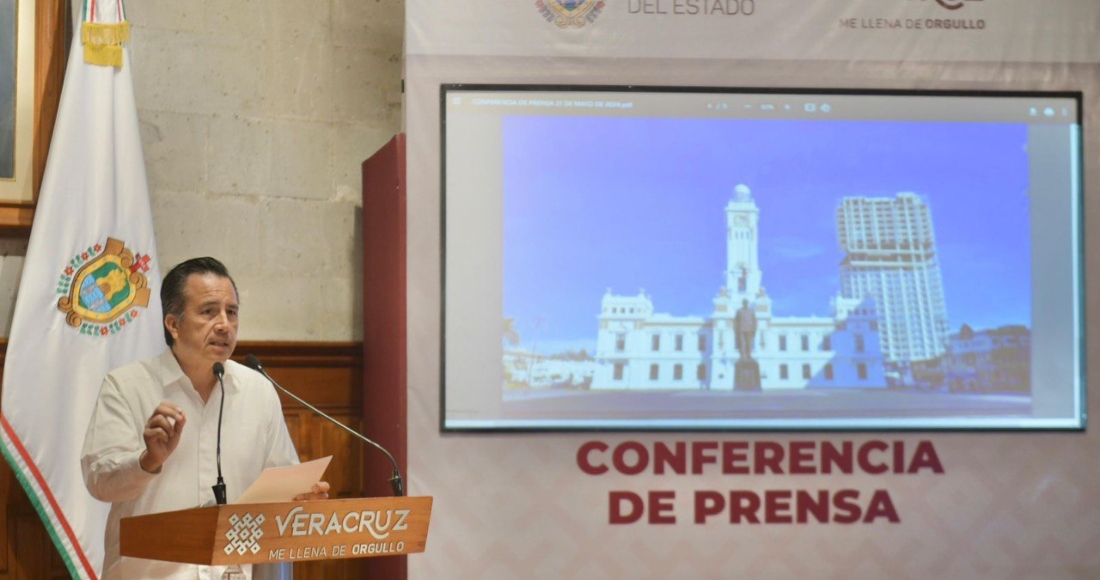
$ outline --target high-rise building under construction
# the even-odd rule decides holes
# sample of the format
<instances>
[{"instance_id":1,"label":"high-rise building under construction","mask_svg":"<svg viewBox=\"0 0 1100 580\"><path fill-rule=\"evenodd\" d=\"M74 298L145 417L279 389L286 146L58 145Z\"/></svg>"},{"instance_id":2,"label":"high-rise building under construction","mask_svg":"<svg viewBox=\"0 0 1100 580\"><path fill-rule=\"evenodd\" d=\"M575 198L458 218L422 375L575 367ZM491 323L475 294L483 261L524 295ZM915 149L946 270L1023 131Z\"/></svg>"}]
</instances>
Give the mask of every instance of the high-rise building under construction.
<instances>
[{"instance_id":1,"label":"high-rise building under construction","mask_svg":"<svg viewBox=\"0 0 1100 580\"><path fill-rule=\"evenodd\" d=\"M881 348L886 361L904 367L912 362L933 360L945 353L948 325L942 279L930 208L917 194L900 192L895 198L845 197L837 209L837 229L840 246L845 255L840 268L842 297L854 299L873 297L878 309Z\"/></svg>"}]
</instances>

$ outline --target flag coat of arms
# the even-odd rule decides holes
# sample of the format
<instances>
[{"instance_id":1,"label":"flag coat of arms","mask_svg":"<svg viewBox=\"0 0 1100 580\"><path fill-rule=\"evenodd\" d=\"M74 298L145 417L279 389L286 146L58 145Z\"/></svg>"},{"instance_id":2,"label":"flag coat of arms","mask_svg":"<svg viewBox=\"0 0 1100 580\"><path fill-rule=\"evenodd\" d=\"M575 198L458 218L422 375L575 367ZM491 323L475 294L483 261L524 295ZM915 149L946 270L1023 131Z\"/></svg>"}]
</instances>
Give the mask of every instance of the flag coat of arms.
<instances>
[{"instance_id":1,"label":"flag coat of arms","mask_svg":"<svg viewBox=\"0 0 1100 580\"><path fill-rule=\"evenodd\" d=\"M0 449L29 496L74 578L99 578L104 554L104 534L109 506L93 499L84 487L79 459L83 438L104 374L120 365L164 351L159 294L160 283L151 213L128 55L122 44L130 36L121 0L85 0L81 35L73 39L59 109L18 291L4 370L0 408Z\"/></svg>"}]
</instances>

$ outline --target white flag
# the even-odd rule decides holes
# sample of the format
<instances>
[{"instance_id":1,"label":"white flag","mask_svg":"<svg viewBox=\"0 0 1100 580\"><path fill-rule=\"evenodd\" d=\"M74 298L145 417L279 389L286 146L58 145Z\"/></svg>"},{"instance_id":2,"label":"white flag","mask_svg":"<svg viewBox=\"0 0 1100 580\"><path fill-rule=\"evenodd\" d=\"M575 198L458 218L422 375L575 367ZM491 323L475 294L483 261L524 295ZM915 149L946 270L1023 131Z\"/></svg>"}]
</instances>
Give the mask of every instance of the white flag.
<instances>
[{"instance_id":1,"label":"white flag","mask_svg":"<svg viewBox=\"0 0 1100 580\"><path fill-rule=\"evenodd\" d=\"M56 124L17 296L4 371L0 419L0 448L37 509L74 578L99 578L104 554L104 535L108 506L93 499L83 485L80 462L83 437L104 375L112 368L165 350L161 324L160 277L128 55L117 45L129 35L120 0L87 0L84 10L84 38L73 39ZM120 68L87 63L92 62L123 64Z\"/></svg>"}]
</instances>

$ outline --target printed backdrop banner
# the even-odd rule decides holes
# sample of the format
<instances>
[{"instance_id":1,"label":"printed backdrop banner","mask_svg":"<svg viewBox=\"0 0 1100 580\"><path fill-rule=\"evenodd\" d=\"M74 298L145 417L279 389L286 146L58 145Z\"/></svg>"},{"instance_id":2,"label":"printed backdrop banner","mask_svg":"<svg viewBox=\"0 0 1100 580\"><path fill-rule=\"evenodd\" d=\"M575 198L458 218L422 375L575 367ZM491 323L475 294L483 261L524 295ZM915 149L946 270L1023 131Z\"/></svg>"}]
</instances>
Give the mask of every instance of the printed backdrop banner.
<instances>
[{"instance_id":1,"label":"printed backdrop banner","mask_svg":"<svg viewBox=\"0 0 1100 580\"><path fill-rule=\"evenodd\" d=\"M110 369L164 350L156 249L128 56L116 43L128 33L105 25L124 21L120 1L86 2L85 15L100 24L98 36L85 41L107 40L95 48L85 47L79 37L72 43L60 106L18 294L4 371L0 448L43 520L73 578L97 578L102 565L107 506L91 498L83 483L79 458L84 435L103 377ZM121 68L88 64L84 56L94 59L123 59Z\"/></svg>"},{"instance_id":2,"label":"printed backdrop banner","mask_svg":"<svg viewBox=\"0 0 1100 580\"><path fill-rule=\"evenodd\" d=\"M442 261L440 84L458 83L958 90L1081 91L1084 151L1100 148L1100 42L1100 3L1089 0L541 0L445 2L407 0L406 123L408 150L408 445L410 493L435 496L431 544L425 553L409 559L410 579L481 578L1051 578L1100 577L1100 520L1089 506L1100 503L1099 431L1040 433L774 433L533 433L449 434L440 431ZM821 454L822 447L864 449L869 457L890 458L888 467L824 472L820 461L801 466L800 473L746 470L739 459L727 473L718 461L679 473L654 470L653 456L681 446L705 457L727 449L736 457L760 458L772 452ZM600 165L611 152L593 147L557 151L548 143L545 157L534 159L567 180L578 165ZM1100 301L1097 254L1086 253L1085 304ZM1100 204L1085 204L1084 247L1094 247ZM1083 198L1100 196L1098 167L1085 158ZM825 523L800 511L823 493L830 508ZM1100 309L1090 308L1084 328L1100 328ZM1085 359L1100 360L1099 341L1089 340ZM861 517L851 518L848 501L860 503ZM1096 417L1098 397L1088 398L1088 408ZM463 275L491 278L490 272L470 271ZM738 515L747 511L761 516L758 522Z\"/></svg>"},{"instance_id":3,"label":"printed backdrop banner","mask_svg":"<svg viewBox=\"0 0 1100 580\"><path fill-rule=\"evenodd\" d=\"M1100 4L1091 0L700 0L538 0L443 2L432 0L407 1L407 53L413 55L550 56L727 59L973 61L986 62L1095 62L1100 60L1100 43L1093 41L1100 27Z\"/></svg>"}]
</instances>

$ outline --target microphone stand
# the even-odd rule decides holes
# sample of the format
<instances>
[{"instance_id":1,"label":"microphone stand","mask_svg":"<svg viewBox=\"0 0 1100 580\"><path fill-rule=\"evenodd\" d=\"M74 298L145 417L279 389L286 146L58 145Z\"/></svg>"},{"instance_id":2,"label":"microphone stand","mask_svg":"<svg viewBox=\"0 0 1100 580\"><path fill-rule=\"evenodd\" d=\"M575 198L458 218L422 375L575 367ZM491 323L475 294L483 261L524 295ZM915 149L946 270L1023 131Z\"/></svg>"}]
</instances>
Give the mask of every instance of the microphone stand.
<instances>
[{"instance_id":1,"label":"microphone stand","mask_svg":"<svg viewBox=\"0 0 1100 580\"><path fill-rule=\"evenodd\" d=\"M223 479L221 464L221 437L222 417L224 408L225 390L223 378L224 374L224 365L219 362L215 362L213 366L213 372L219 383L221 390L221 396L219 410L216 453L217 467L217 483L212 487L215 499L217 505L225 505L227 502L227 497L226 486Z\"/></svg>"},{"instance_id":2,"label":"microphone stand","mask_svg":"<svg viewBox=\"0 0 1100 580\"><path fill-rule=\"evenodd\" d=\"M396 461L390 452L379 444L343 424L280 385L267 373L259 359L253 353L246 356L246 365L260 373L280 391L317 414L343 429L358 439L365 442L385 454L390 461L393 468L392 477L388 480L395 497L404 497L403 481Z\"/></svg>"},{"instance_id":3,"label":"microphone stand","mask_svg":"<svg viewBox=\"0 0 1100 580\"><path fill-rule=\"evenodd\" d=\"M212 487L217 505L225 505L227 501L226 487L223 479L221 467L221 436L222 418L224 409L225 391L223 376L225 371L224 366L221 362L215 362L213 366L213 372L219 383L221 394L219 409L216 452L218 475L216 484ZM233 564L226 568L221 576L221 580L245 580L245 574L238 564Z\"/></svg>"}]
</instances>

